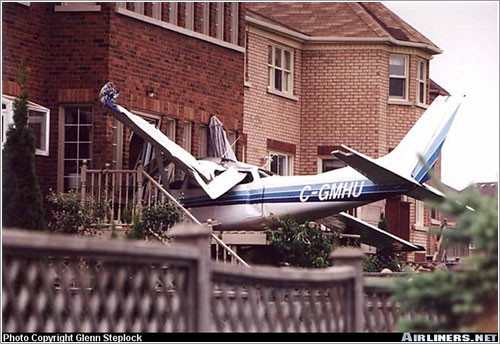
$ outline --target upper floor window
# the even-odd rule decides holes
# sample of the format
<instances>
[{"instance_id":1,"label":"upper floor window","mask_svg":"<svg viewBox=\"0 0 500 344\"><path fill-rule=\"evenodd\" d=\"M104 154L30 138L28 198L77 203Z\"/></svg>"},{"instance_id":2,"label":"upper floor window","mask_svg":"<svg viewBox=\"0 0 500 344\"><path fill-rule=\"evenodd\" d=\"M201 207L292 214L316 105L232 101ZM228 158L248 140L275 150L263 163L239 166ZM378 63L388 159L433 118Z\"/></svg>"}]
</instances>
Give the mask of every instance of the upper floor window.
<instances>
[{"instance_id":1,"label":"upper floor window","mask_svg":"<svg viewBox=\"0 0 500 344\"><path fill-rule=\"evenodd\" d=\"M208 155L208 126L204 124L201 124L199 128L199 144L198 155L200 158L207 157Z\"/></svg>"},{"instance_id":2,"label":"upper floor window","mask_svg":"<svg viewBox=\"0 0 500 344\"><path fill-rule=\"evenodd\" d=\"M426 84L427 74L426 65L426 61L421 59L418 61L417 78L417 83L418 81L417 90L417 102L420 104L426 104Z\"/></svg>"},{"instance_id":3,"label":"upper floor window","mask_svg":"<svg viewBox=\"0 0 500 344\"><path fill-rule=\"evenodd\" d=\"M49 134L50 110L35 103L29 102L28 105L28 124L34 134L35 140L35 153L39 155L49 156ZM2 96L2 124L1 122L2 147L5 142L9 125L13 123L13 114L14 108L13 106L15 98L8 96Z\"/></svg>"},{"instance_id":4,"label":"upper floor window","mask_svg":"<svg viewBox=\"0 0 500 344\"><path fill-rule=\"evenodd\" d=\"M293 93L293 52L288 50L273 46L268 46L268 73L269 81L268 85L269 89L291 94Z\"/></svg>"},{"instance_id":5,"label":"upper floor window","mask_svg":"<svg viewBox=\"0 0 500 344\"><path fill-rule=\"evenodd\" d=\"M408 69L407 56L401 55L390 55L389 75L390 79L389 88L389 98L402 99L407 100L408 73Z\"/></svg>"}]
</instances>

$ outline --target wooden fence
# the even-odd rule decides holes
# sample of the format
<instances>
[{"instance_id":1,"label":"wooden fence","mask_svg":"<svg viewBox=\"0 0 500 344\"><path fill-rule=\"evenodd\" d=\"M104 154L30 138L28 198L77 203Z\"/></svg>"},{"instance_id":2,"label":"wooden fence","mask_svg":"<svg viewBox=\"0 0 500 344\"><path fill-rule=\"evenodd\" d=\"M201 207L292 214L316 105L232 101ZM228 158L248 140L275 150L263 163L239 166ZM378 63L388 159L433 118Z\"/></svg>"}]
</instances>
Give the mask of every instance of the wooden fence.
<instances>
[{"instance_id":1,"label":"wooden fence","mask_svg":"<svg viewBox=\"0 0 500 344\"><path fill-rule=\"evenodd\" d=\"M168 246L113 240L92 239L3 229L2 324L5 332L133 332L228 331L312 331L347 332L362 331L362 305L363 301L361 271L350 264L320 271L309 271L302 269L250 268L212 263L209 254L210 231L206 226L182 225L171 229L174 244ZM352 259L354 255L347 255L347 261ZM342 253L336 261L342 262Z\"/></svg>"}]
</instances>

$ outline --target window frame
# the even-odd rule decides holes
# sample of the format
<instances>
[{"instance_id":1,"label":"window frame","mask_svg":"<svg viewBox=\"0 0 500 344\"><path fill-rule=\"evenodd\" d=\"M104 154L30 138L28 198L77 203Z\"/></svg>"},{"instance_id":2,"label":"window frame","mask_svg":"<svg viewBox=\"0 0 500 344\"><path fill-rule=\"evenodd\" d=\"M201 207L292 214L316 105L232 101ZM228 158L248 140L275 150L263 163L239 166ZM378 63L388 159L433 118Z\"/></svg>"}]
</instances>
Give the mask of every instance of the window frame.
<instances>
[{"instance_id":1,"label":"window frame","mask_svg":"<svg viewBox=\"0 0 500 344\"><path fill-rule=\"evenodd\" d=\"M169 2L169 16L168 23L175 25L178 25L178 2Z\"/></svg>"},{"instance_id":2,"label":"window frame","mask_svg":"<svg viewBox=\"0 0 500 344\"><path fill-rule=\"evenodd\" d=\"M418 105L427 105L427 64L425 59L419 58L417 61L417 91L416 89L417 98L416 100ZM423 102L419 101L422 95L420 91L420 85L423 84ZM422 65L423 67L423 72L424 76L423 79L421 78L422 70Z\"/></svg>"},{"instance_id":3,"label":"window frame","mask_svg":"<svg viewBox=\"0 0 500 344\"><path fill-rule=\"evenodd\" d=\"M267 63L268 75L268 89L269 91L281 93L287 95L293 96L294 92L294 50L290 49L280 46L269 44L268 47L268 59ZM280 70L281 74L281 89L277 89L275 86L275 78L276 70ZM276 49L280 49L281 53L281 67L276 66ZM290 55L290 69L285 69L285 52L288 52ZM289 73L290 77L287 90L283 90L284 82L286 73ZM269 63L269 48L271 48L271 63Z\"/></svg>"},{"instance_id":4,"label":"window frame","mask_svg":"<svg viewBox=\"0 0 500 344\"><path fill-rule=\"evenodd\" d=\"M408 55L398 54L391 54L389 57L389 99L393 100L408 101L409 79L409 57ZM399 75L394 75L390 73L391 58L393 58L394 57L399 57L397 58L403 57L404 61L404 73L405 73L403 77ZM390 80L394 78L395 79L403 79L405 83L404 88L404 95L403 97L395 95L391 95L390 92Z\"/></svg>"},{"instance_id":5,"label":"window frame","mask_svg":"<svg viewBox=\"0 0 500 344\"><path fill-rule=\"evenodd\" d=\"M293 176L294 174L294 155L289 153L277 151L275 150L268 150L268 154L270 158L267 164L266 169L276 174L277 175L281 175L276 172L271 171L272 157L277 156L284 156L286 159L286 172L281 176Z\"/></svg>"},{"instance_id":6,"label":"window frame","mask_svg":"<svg viewBox=\"0 0 500 344\"><path fill-rule=\"evenodd\" d=\"M216 36L215 38L220 40L224 40L224 2L216 2Z\"/></svg>"},{"instance_id":7,"label":"window frame","mask_svg":"<svg viewBox=\"0 0 500 344\"><path fill-rule=\"evenodd\" d=\"M424 227L424 220L425 222L424 215L424 202L423 202L419 200L415 200L415 225L417 228L421 228Z\"/></svg>"},{"instance_id":8,"label":"window frame","mask_svg":"<svg viewBox=\"0 0 500 344\"><path fill-rule=\"evenodd\" d=\"M230 33L230 42L233 44L237 45L238 43L238 38L239 10L239 3L237 2L231 2L231 12Z\"/></svg>"},{"instance_id":9,"label":"window frame","mask_svg":"<svg viewBox=\"0 0 500 344\"><path fill-rule=\"evenodd\" d=\"M189 30L194 31L195 15L194 7L195 3L193 2L186 2L185 5L185 28Z\"/></svg>"},{"instance_id":10,"label":"window frame","mask_svg":"<svg viewBox=\"0 0 500 344\"><path fill-rule=\"evenodd\" d=\"M183 131L182 146L185 150L191 154L192 152L192 143L193 137L192 133L193 129L193 123L194 122L185 120L184 122L183 120ZM189 127L189 130L186 130L186 127Z\"/></svg>"},{"instance_id":11,"label":"window frame","mask_svg":"<svg viewBox=\"0 0 500 344\"><path fill-rule=\"evenodd\" d=\"M58 192L65 192L64 188L65 170L65 151L66 137L65 132L66 126L66 109L71 108L82 108L87 107L91 109L92 115L91 113L92 124L90 125L91 129L91 136L90 141L89 154L90 158L82 159L87 161L90 167L93 160L94 128L94 112L95 110L93 104L77 103L74 104L61 104L59 114L59 146L58 165L57 188ZM80 175L80 171L76 170L78 184L77 191L79 187ZM79 160L78 156L76 160L77 162ZM79 144L79 140L75 143ZM67 159L70 160L74 160L76 159Z\"/></svg>"},{"instance_id":12,"label":"window frame","mask_svg":"<svg viewBox=\"0 0 500 344\"><path fill-rule=\"evenodd\" d=\"M348 165L346 164L341 160L332 156L325 155L321 155L319 156L318 157L317 168L318 173L324 173L333 171L344 167ZM334 160L343 163L343 166L329 171L323 171L323 160Z\"/></svg>"},{"instance_id":13,"label":"window frame","mask_svg":"<svg viewBox=\"0 0 500 344\"><path fill-rule=\"evenodd\" d=\"M45 114L44 122L45 126L45 139L43 145L41 149L35 147L35 154L41 156L49 156L50 138L50 109L47 108L33 102L28 101L28 115L30 110L35 111L41 112ZM16 98L16 97L6 95L2 95L2 104L6 104L5 114L5 118L3 108L2 110L2 143L2 149L6 140L6 136L9 126L14 123L13 116L13 104ZM29 114L28 117L28 125L30 121Z\"/></svg>"},{"instance_id":14,"label":"window frame","mask_svg":"<svg viewBox=\"0 0 500 344\"><path fill-rule=\"evenodd\" d=\"M198 157L200 158L204 158L208 157L208 140L209 132L208 125L203 123L202 122L199 126L198 143Z\"/></svg>"}]
</instances>

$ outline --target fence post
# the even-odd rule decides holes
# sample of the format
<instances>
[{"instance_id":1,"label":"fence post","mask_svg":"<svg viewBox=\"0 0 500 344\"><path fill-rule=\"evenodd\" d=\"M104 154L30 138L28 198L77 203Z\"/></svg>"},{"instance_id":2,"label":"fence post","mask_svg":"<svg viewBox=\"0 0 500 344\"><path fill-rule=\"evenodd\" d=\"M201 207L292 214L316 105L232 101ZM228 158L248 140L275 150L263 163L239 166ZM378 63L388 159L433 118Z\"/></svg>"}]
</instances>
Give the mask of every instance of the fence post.
<instances>
[{"instance_id":1,"label":"fence post","mask_svg":"<svg viewBox=\"0 0 500 344\"><path fill-rule=\"evenodd\" d=\"M82 161L81 172L80 178L81 186L81 200L82 207L85 207L86 189L86 181L87 165L87 161L86 159Z\"/></svg>"},{"instance_id":2,"label":"fence post","mask_svg":"<svg viewBox=\"0 0 500 344\"><path fill-rule=\"evenodd\" d=\"M334 250L331 254L332 259L335 266L352 266L356 271L354 290L354 303L353 326L353 332L363 332L363 301L364 303L363 279L362 262L364 255L361 249L344 247Z\"/></svg>"},{"instance_id":3,"label":"fence post","mask_svg":"<svg viewBox=\"0 0 500 344\"><path fill-rule=\"evenodd\" d=\"M211 262L210 251L210 238L211 232L209 227L190 223L183 223L173 227L170 231L169 235L173 238L174 243L188 245L196 248L200 253L200 257L198 261L198 266L196 280L195 291L197 302L192 314L197 314L195 326L195 331L200 332L206 332L210 330L210 318L211 320L210 306L211 290L212 292L210 266Z\"/></svg>"}]
</instances>

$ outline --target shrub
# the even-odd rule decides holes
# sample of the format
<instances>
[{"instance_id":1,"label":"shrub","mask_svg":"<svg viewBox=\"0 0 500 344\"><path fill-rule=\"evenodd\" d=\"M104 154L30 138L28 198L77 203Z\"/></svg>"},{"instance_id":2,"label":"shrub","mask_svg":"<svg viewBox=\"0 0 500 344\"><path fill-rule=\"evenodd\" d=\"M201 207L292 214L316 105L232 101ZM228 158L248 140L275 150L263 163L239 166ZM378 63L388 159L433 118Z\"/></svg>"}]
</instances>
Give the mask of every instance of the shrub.
<instances>
[{"instance_id":1,"label":"shrub","mask_svg":"<svg viewBox=\"0 0 500 344\"><path fill-rule=\"evenodd\" d=\"M7 132L7 138L2 152L3 160L2 172L3 176L2 185L3 202L2 211L2 222L4 226L39 230L44 229L45 225L43 210L42 198L37 177L35 173L35 143L34 136L28 124L28 96L25 86L27 76L25 70L21 69L19 77L19 82L21 89L21 94L19 98L14 101L14 124L10 126Z\"/></svg>"},{"instance_id":2,"label":"shrub","mask_svg":"<svg viewBox=\"0 0 500 344\"><path fill-rule=\"evenodd\" d=\"M100 232L100 223L104 218L107 205L101 205L89 198L86 202L88 207L83 207L80 199L73 191L66 194L58 194L51 192L47 197L48 209L48 228L50 232L84 235L95 235Z\"/></svg>"},{"instance_id":3,"label":"shrub","mask_svg":"<svg viewBox=\"0 0 500 344\"><path fill-rule=\"evenodd\" d=\"M429 321L422 317L418 317L414 319L402 319L398 325L400 331L452 331L469 330L496 331L497 317L498 274L497 270L498 246L498 215L497 200L481 197L476 189L468 189L463 194L456 196L449 195L447 201L440 205L436 205L446 214L458 216L456 229L443 231L442 235L451 242L472 244L478 254L466 261L466 267L460 271L437 271L433 273L416 275L407 281L403 281L397 285L396 299L400 301L403 311L415 310L437 314L437 321ZM476 210L470 211L462 205L467 204Z\"/></svg>"},{"instance_id":4,"label":"shrub","mask_svg":"<svg viewBox=\"0 0 500 344\"><path fill-rule=\"evenodd\" d=\"M132 239L143 239L147 237L155 236L155 235L163 240L171 240L168 236L167 231L176 223L184 219L183 215L180 209L172 203L165 203L142 207L142 216L136 215L133 220L133 224L131 229L127 234L127 238Z\"/></svg>"},{"instance_id":5,"label":"shrub","mask_svg":"<svg viewBox=\"0 0 500 344\"><path fill-rule=\"evenodd\" d=\"M270 241L272 246L278 250L284 261L292 266L298 267L315 268L324 268L332 265L332 261L330 254L333 248L334 236L323 232L310 222L299 224L294 220L290 218L283 220L276 218L277 225L277 229L266 228L266 232Z\"/></svg>"}]
</instances>

